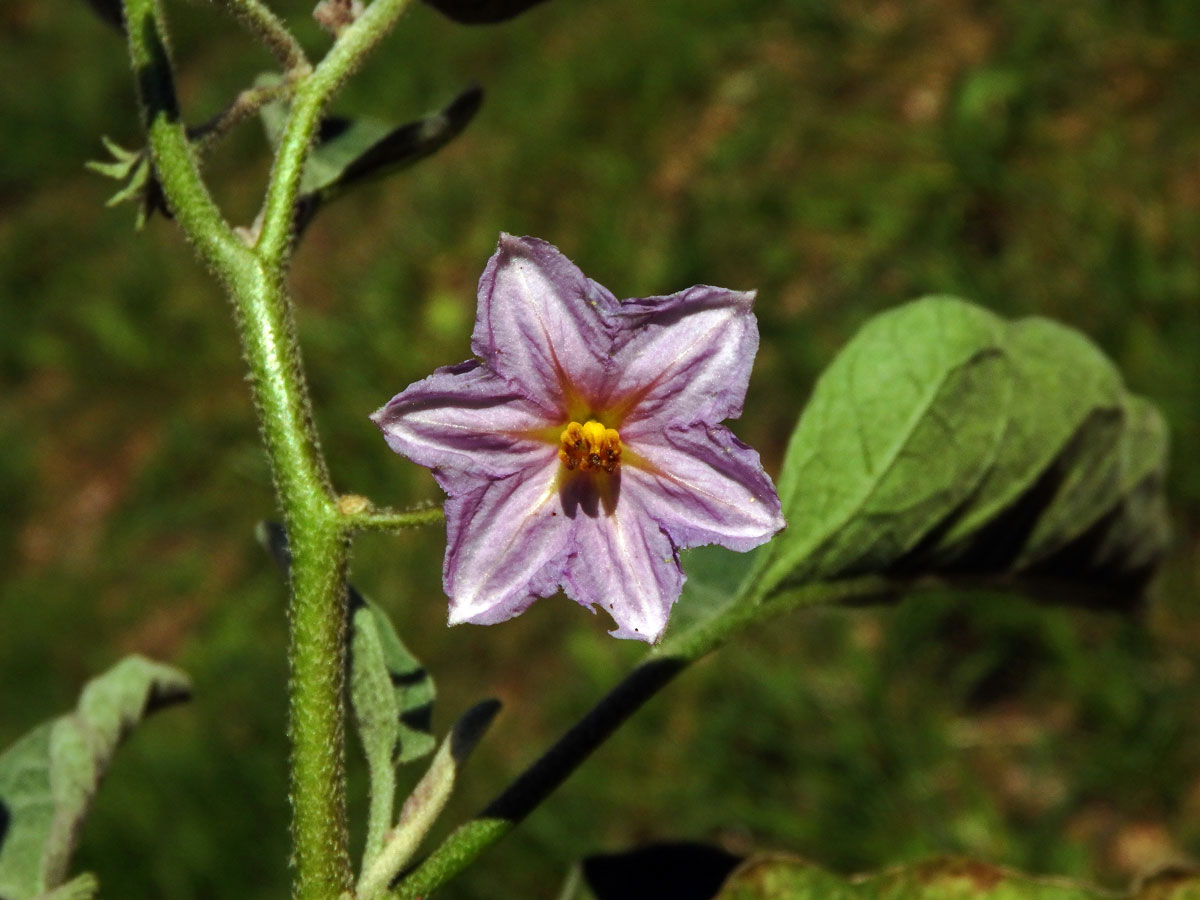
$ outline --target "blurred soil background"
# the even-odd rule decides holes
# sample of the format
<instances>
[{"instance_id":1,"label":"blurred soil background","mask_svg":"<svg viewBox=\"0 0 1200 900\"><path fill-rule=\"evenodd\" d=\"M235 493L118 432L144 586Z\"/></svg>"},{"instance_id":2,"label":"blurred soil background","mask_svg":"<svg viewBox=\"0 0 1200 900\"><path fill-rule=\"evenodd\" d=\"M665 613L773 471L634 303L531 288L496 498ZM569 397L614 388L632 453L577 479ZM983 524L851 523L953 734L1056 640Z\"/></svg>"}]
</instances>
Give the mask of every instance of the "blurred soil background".
<instances>
[{"instance_id":1,"label":"blurred soil background","mask_svg":"<svg viewBox=\"0 0 1200 900\"><path fill-rule=\"evenodd\" d=\"M440 106L473 80L488 90L480 116L448 149L398 177L369 185L319 215L291 273L319 424L338 486L398 505L440 496L428 474L389 452L365 416L410 382L468 356L477 278L501 230L549 238L619 296L665 293L699 282L758 290L763 343L739 432L776 472L789 431L819 371L870 315L926 293L957 293L1007 315L1051 315L1090 334L1171 421L1174 546L1142 614L1126 617L980 597L796 616L747 636L685 674L446 896L551 898L572 859L656 839L709 839L735 851L787 848L846 872L947 851L1121 886L1147 866L1200 854L1200 3L1166 0L1026 2L949 0L555 0L502 27L467 29L417 7L334 108L401 122ZM7 0L0 13L0 746L73 703L81 683L132 651L177 663L195 677L195 702L151 720L118 756L84 834L79 866L98 870L106 897L281 899L287 890L283 584L251 535L273 504L226 303L171 224L159 218L135 236L131 207L104 208L116 185L83 170L105 134L129 146L139 135L122 41L80 1ZM438 730L479 697L497 695L506 708L470 768L444 826L470 815L639 657L642 647L608 638L606 623L559 597L500 627L447 629L440 583L441 531L359 540L354 581L388 609L439 682ZM272 61L210 4L170 2L181 95L189 122L209 117ZM206 167L230 218L246 224L257 210L268 158L260 128L247 125ZM308 18L312 0L278 0L314 56L327 44ZM363 771L351 742L354 815L362 816Z\"/></svg>"}]
</instances>

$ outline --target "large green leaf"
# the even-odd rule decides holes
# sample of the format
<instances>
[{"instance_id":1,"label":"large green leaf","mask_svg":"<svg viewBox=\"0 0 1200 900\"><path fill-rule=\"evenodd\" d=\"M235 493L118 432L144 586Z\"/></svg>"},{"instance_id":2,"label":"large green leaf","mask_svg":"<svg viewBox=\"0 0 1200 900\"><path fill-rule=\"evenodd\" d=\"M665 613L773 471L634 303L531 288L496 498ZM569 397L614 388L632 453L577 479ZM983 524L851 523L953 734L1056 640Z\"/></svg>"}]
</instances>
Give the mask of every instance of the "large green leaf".
<instances>
[{"instance_id":1,"label":"large green leaf","mask_svg":"<svg viewBox=\"0 0 1200 900\"><path fill-rule=\"evenodd\" d=\"M1167 437L1163 419L1149 403L1128 393L1114 367L1089 340L1072 330L1039 317L1010 322L953 297L923 299L878 316L866 325L822 375L792 437L778 486L789 528L770 545L764 578L772 585L796 585L864 575L1025 578L1029 583L1086 585L1109 603L1133 598L1165 546L1168 532L1163 498Z\"/></svg>"},{"instance_id":2,"label":"large green leaf","mask_svg":"<svg viewBox=\"0 0 1200 900\"><path fill-rule=\"evenodd\" d=\"M1133 892L1119 894L1064 880L1028 876L982 862L963 859L939 859L892 868L877 874L849 877L838 876L812 863L787 856L754 857L741 865L730 877L714 900L1200 900L1200 877L1180 872L1165 873L1142 882Z\"/></svg>"},{"instance_id":3,"label":"large green leaf","mask_svg":"<svg viewBox=\"0 0 1200 900\"><path fill-rule=\"evenodd\" d=\"M87 896L95 882L79 879L65 884L69 862L90 804L116 748L142 718L161 707L189 698L191 684L179 670L132 655L86 685L75 711L37 727L0 756L0 899L25 900L42 896L57 889L57 896Z\"/></svg>"}]
</instances>

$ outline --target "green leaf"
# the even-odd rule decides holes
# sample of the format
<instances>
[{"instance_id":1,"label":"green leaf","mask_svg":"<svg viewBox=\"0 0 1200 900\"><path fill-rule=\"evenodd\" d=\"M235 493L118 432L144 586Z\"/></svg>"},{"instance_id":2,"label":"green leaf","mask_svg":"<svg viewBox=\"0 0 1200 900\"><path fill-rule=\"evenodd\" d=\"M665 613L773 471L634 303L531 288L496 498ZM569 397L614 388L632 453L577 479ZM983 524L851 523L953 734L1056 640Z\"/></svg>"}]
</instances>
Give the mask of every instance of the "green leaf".
<instances>
[{"instance_id":1,"label":"green leaf","mask_svg":"<svg viewBox=\"0 0 1200 900\"><path fill-rule=\"evenodd\" d=\"M1118 894L1065 880L1028 876L986 863L957 858L937 859L898 867L876 874L843 878L802 859L784 856L759 856L746 861L732 874L714 900L1119 900L1198 900L1200 896L1200 877L1179 873L1168 873L1145 881L1131 893Z\"/></svg>"},{"instance_id":2,"label":"green leaf","mask_svg":"<svg viewBox=\"0 0 1200 900\"><path fill-rule=\"evenodd\" d=\"M390 828L395 797L395 772L397 765L413 761L431 752L435 745L431 730L432 705L435 693L432 678L403 644L384 612L353 590L351 603L350 672L350 699L357 729L368 766L370 785L370 805L364 860L379 852L386 832Z\"/></svg>"},{"instance_id":3,"label":"green leaf","mask_svg":"<svg viewBox=\"0 0 1200 900\"><path fill-rule=\"evenodd\" d=\"M98 174L126 183L105 204L110 207L126 202L134 203L138 209L135 227L139 231L153 214L159 213L168 219L172 217L146 148L136 151L127 150L103 135L101 141L112 157L112 161L86 161L85 168Z\"/></svg>"},{"instance_id":4,"label":"green leaf","mask_svg":"<svg viewBox=\"0 0 1200 900\"><path fill-rule=\"evenodd\" d=\"M955 298L931 297L892 310L869 321L822 375L791 439L778 486L788 527L769 547L764 576L769 585L785 587L866 575L1020 579L1030 584L1087 585L1087 602L1123 603L1136 594L1165 547L1168 530L1163 499L1167 438L1162 418L1149 403L1128 393L1110 362L1082 334L1038 317L1010 322Z\"/></svg>"},{"instance_id":5,"label":"green leaf","mask_svg":"<svg viewBox=\"0 0 1200 900\"><path fill-rule=\"evenodd\" d=\"M320 207L350 188L372 179L384 177L406 168L439 150L460 133L477 113L482 103L483 90L471 85L442 110L401 126L366 118L352 119L331 117L322 120L318 136L302 174L297 214L297 228L302 231ZM264 105L261 115L268 138L273 147L278 145L287 115L287 105L283 100ZM279 76L262 76L257 83L263 86Z\"/></svg>"},{"instance_id":6,"label":"green leaf","mask_svg":"<svg viewBox=\"0 0 1200 900\"><path fill-rule=\"evenodd\" d=\"M351 652L351 700L361 730L371 726L373 737L392 765L410 762L430 753L436 744L431 732L431 719L435 690L432 677L404 645L387 616L382 610L352 589L351 594L352 621ZM364 746L368 738L363 734Z\"/></svg>"},{"instance_id":7,"label":"green leaf","mask_svg":"<svg viewBox=\"0 0 1200 900\"><path fill-rule=\"evenodd\" d=\"M464 90L441 111L398 127L367 119L349 120L327 119L323 124L323 138L315 150L305 175L310 181L301 188L328 193L331 187L340 191L367 179L386 176L409 166L439 150L462 131L480 109L483 97L482 87L473 85Z\"/></svg>"},{"instance_id":8,"label":"green leaf","mask_svg":"<svg viewBox=\"0 0 1200 900\"><path fill-rule=\"evenodd\" d=\"M6 900L28 900L54 891L54 897L86 897L94 893L94 879L82 878L65 884L69 862L90 804L117 746L148 713L190 697L190 682L181 671L132 655L86 685L75 711L34 729L0 756L0 896Z\"/></svg>"},{"instance_id":9,"label":"green leaf","mask_svg":"<svg viewBox=\"0 0 1200 900\"><path fill-rule=\"evenodd\" d=\"M422 840L443 810L451 795L460 771L501 708L499 700L489 699L475 705L460 717L433 759L426 773L406 800L394 828L389 828L376 850L365 854L362 874L356 889L356 897L360 900L372 900L385 892L391 882L416 852Z\"/></svg>"}]
</instances>

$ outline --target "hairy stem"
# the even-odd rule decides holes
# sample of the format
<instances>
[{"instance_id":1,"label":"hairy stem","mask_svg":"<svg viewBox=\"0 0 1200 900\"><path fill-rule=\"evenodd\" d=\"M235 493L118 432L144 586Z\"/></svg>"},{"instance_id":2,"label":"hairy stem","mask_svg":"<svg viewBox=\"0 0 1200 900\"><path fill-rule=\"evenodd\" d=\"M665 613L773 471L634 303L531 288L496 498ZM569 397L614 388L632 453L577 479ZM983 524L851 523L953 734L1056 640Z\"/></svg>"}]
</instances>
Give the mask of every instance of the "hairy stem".
<instances>
[{"instance_id":1,"label":"hairy stem","mask_svg":"<svg viewBox=\"0 0 1200 900\"><path fill-rule=\"evenodd\" d=\"M294 210L304 163L316 133L320 118L331 97L396 23L411 0L374 0L362 15L341 33L332 48L312 73L299 83L274 164L262 216L263 223L256 249L261 259L273 265L284 266L291 246Z\"/></svg>"},{"instance_id":2,"label":"hairy stem","mask_svg":"<svg viewBox=\"0 0 1200 900\"><path fill-rule=\"evenodd\" d=\"M221 6L231 13L249 32L257 37L276 58L285 71L302 75L312 69L303 49L287 27L271 10L257 0L214 0Z\"/></svg>"},{"instance_id":3,"label":"hairy stem","mask_svg":"<svg viewBox=\"0 0 1200 900\"><path fill-rule=\"evenodd\" d=\"M443 509L437 505L409 510L394 510L386 508L380 509L371 508L358 512L344 511L346 527L354 531L396 531L438 524L444 521Z\"/></svg>"},{"instance_id":4,"label":"hairy stem","mask_svg":"<svg viewBox=\"0 0 1200 900\"><path fill-rule=\"evenodd\" d=\"M188 134L196 146L196 153L201 157L236 127L248 118L258 113L262 107L275 100L287 97L292 89L289 82L283 81L278 83L245 89L238 94L230 105L208 121L188 129Z\"/></svg>"},{"instance_id":5,"label":"hairy stem","mask_svg":"<svg viewBox=\"0 0 1200 900\"><path fill-rule=\"evenodd\" d=\"M246 246L222 216L201 179L195 153L179 112L163 19L156 0L125 0L129 47L155 169L170 208L202 260L213 270L231 297L265 447L288 530L292 559L290 619L290 699L291 773L295 878L293 896L299 900L333 900L353 888L346 824L344 772L344 702L347 520L332 489L313 423L290 299L284 286L282 244L267 242L258 252ZM282 53L305 100L293 106L284 147L275 163L266 211L277 230L288 221L318 113L334 90L382 35L375 30L394 22L382 13L401 10L407 0L377 0L371 10L383 10L369 20L365 15L353 42L340 43L322 66L323 75L303 75L297 46ZM253 0L228 0L256 27L273 32L282 50L284 41L273 17Z\"/></svg>"},{"instance_id":6,"label":"hairy stem","mask_svg":"<svg viewBox=\"0 0 1200 900\"><path fill-rule=\"evenodd\" d=\"M249 274L255 265L255 259L224 220L199 176L196 160L179 112L165 30L156 0L124 0L129 47L143 119L156 170L171 208L185 234L194 244L200 257L220 277L229 279L234 273Z\"/></svg>"},{"instance_id":7,"label":"hairy stem","mask_svg":"<svg viewBox=\"0 0 1200 900\"><path fill-rule=\"evenodd\" d=\"M666 642L651 653L473 819L456 828L390 895L394 900L416 900L427 897L466 868L541 803L618 728L687 666L719 647L734 634L751 625L798 608L893 595L898 586L873 576L836 582L815 584L785 591L763 599L758 580L747 580L738 598L711 620Z\"/></svg>"}]
</instances>

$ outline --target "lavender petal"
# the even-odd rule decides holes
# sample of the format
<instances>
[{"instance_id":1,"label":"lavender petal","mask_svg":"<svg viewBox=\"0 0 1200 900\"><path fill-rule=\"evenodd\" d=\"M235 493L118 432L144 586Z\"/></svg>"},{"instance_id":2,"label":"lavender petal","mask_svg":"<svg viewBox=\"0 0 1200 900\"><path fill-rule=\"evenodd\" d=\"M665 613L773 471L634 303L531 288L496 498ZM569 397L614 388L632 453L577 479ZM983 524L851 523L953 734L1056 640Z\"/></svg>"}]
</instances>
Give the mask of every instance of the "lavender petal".
<instances>
[{"instance_id":1,"label":"lavender petal","mask_svg":"<svg viewBox=\"0 0 1200 900\"><path fill-rule=\"evenodd\" d=\"M757 324L751 308L755 295L701 285L670 296L623 301L620 314L622 329L615 344L611 381L607 391L611 404L629 408L620 426L622 436L634 439L647 432L658 432L668 424L687 425L697 422L713 423L740 416L758 340Z\"/></svg>"},{"instance_id":2,"label":"lavender petal","mask_svg":"<svg viewBox=\"0 0 1200 900\"><path fill-rule=\"evenodd\" d=\"M438 369L429 377L408 387L370 417L381 429L389 446L418 464L439 470L439 475L459 475L501 478L553 459L558 447L543 436L552 424L543 410L526 399L510 384L473 360L459 365Z\"/></svg>"},{"instance_id":3,"label":"lavender petal","mask_svg":"<svg viewBox=\"0 0 1200 900\"><path fill-rule=\"evenodd\" d=\"M714 543L742 552L764 543L785 525L777 492L761 465L758 453L738 440L727 427L697 424L686 428L668 430L630 446L639 458L622 467L622 478L638 495L641 506L663 527L678 547L685 548Z\"/></svg>"},{"instance_id":4,"label":"lavender petal","mask_svg":"<svg viewBox=\"0 0 1200 900\"><path fill-rule=\"evenodd\" d=\"M479 305L471 349L494 371L525 389L529 397L550 410L565 413L571 406L591 404L603 388L612 342L610 320L619 304L609 291L588 278L556 248L541 240L501 235L497 251L490 260L479 282Z\"/></svg>"},{"instance_id":5,"label":"lavender petal","mask_svg":"<svg viewBox=\"0 0 1200 900\"><path fill-rule=\"evenodd\" d=\"M481 481L475 488L451 497L446 503L447 543L443 574L444 589L450 600L449 623L493 624L521 613L539 597L554 593L572 538L574 524L563 514L557 488L557 462L500 479Z\"/></svg>"},{"instance_id":6,"label":"lavender petal","mask_svg":"<svg viewBox=\"0 0 1200 900\"><path fill-rule=\"evenodd\" d=\"M563 586L570 597L585 607L598 605L611 615L618 627L610 633L617 637L656 642L665 629L670 609L680 595L685 577L679 565L676 549L667 535L641 505L636 490L623 486L615 508L610 514L601 507L595 515L584 514L581 508L577 516L573 552L568 560Z\"/></svg>"}]
</instances>

